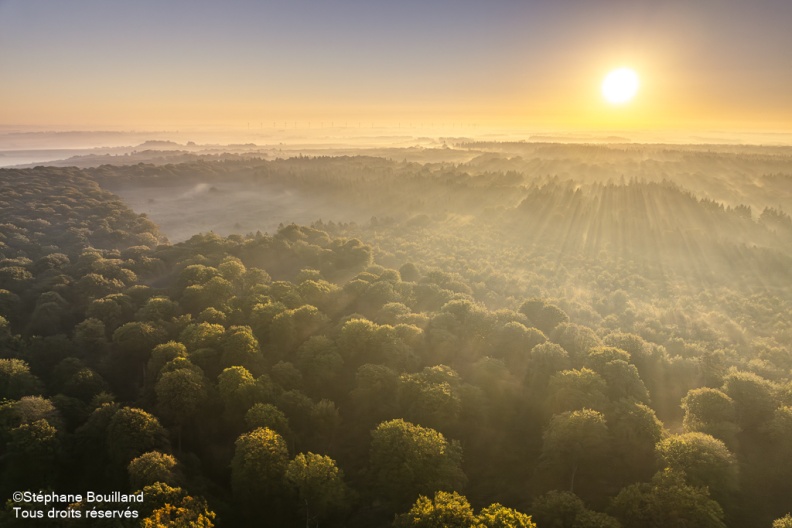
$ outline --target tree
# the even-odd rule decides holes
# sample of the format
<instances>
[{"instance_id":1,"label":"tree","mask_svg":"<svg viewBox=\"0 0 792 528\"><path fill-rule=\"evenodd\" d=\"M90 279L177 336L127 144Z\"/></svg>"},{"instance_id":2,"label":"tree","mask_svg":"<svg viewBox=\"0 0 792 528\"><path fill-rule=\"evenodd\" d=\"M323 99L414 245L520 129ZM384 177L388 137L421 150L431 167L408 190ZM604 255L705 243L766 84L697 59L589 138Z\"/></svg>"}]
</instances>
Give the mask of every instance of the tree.
<instances>
[{"instance_id":1,"label":"tree","mask_svg":"<svg viewBox=\"0 0 792 528\"><path fill-rule=\"evenodd\" d=\"M51 400L38 396L25 396L16 401L7 401L11 408L10 410L13 417L9 417L14 425L28 424L43 419L53 426L57 429L62 429L63 423L63 419L60 413Z\"/></svg>"},{"instance_id":2,"label":"tree","mask_svg":"<svg viewBox=\"0 0 792 528\"><path fill-rule=\"evenodd\" d=\"M182 488L170 486L160 481L142 488L143 493L146 499L141 512L142 519L140 524L144 528L214 528L214 523L215 513L209 509L207 503L203 498L190 496Z\"/></svg>"},{"instance_id":3,"label":"tree","mask_svg":"<svg viewBox=\"0 0 792 528\"><path fill-rule=\"evenodd\" d=\"M773 521L772 528L792 528L792 515L788 514L783 517L777 519Z\"/></svg>"},{"instance_id":4,"label":"tree","mask_svg":"<svg viewBox=\"0 0 792 528\"><path fill-rule=\"evenodd\" d=\"M604 513L586 509L577 516L574 523L573 528L621 528L621 525L617 519Z\"/></svg>"},{"instance_id":5,"label":"tree","mask_svg":"<svg viewBox=\"0 0 792 528\"><path fill-rule=\"evenodd\" d=\"M787 405L777 409L767 427L767 432L773 448L778 455L774 457L774 464L777 469L787 469L792 470L792 463L782 464L778 464L781 460L792 462L792 406Z\"/></svg>"},{"instance_id":6,"label":"tree","mask_svg":"<svg viewBox=\"0 0 792 528\"><path fill-rule=\"evenodd\" d=\"M560 324L568 322L569 318L565 312L553 304L548 304L544 301L540 299L529 299L520 306L519 311L526 316L531 323L537 328L546 334L550 332Z\"/></svg>"},{"instance_id":7,"label":"tree","mask_svg":"<svg viewBox=\"0 0 792 528\"><path fill-rule=\"evenodd\" d=\"M232 489L236 498L245 503L253 504L270 499L280 490L281 484L288 462L288 454L286 444L282 437L273 430L266 428L258 428L250 432L242 434L236 441L234 454L231 465L232 473Z\"/></svg>"},{"instance_id":8,"label":"tree","mask_svg":"<svg viewBox=\"0 0 792 528\"><path fill-rule=\"evenodd\" d=\"M722 441L703 433L686 433L668 437L657 444L657 455L662 466L684 475L687 483L695 487L708 487L716 499L724 499L730 493L738 489L738 468L736 459Z\"/></svg>"},{"instance_id":9,"label":"tree","mask_svg":"<svg viewBox=\"0 0 792 528\"><path fill-rule=\"evenodd\" d=\"M646 405L635 401L621 400L612 404L608 417L608 423L613 442L613 452L620 454L612 464L619 468L625 484L631 482L648 480L656 470L654 456L656 444L660 441L664 433L663 425L656 416L654 411Z\"/></svg>"},{"instance_id":10,"label":"tree","mask_svg":"<svg viewBox=\"0 0 792 528\"><path fill-rule=\"evenodd\" d=\"M273 343L277 345L282 352L290 352L294 350L311 336L318 333L329 321L326 315L313 306L304 305L296 309L283 311L274 317L270 328L270 333Z\"/></svg>"},{"instance_id":11,"label":"tree","mask_svg":"<svg viewBox=\"0 0 792 528\"><path fill-rule=\"evenodd\" d=\"M85 351L87 359L91 364L96 364L99 360L106 352L109 343L106 336L106 328L105 323L98 319L92 318L88 318L77 325L74 329L74 341Z\"/></svg>"},{"instance_id":12,"label":"tree","mask_svg":"<svg viewBox=\"0 0 792 528\"><path fill-rule=\"evenodd\" d=\"M141 490L146 486L159 482L171 485L176 485L180 479L178 472L176 459L171 455L162 453L158 451L151 451L141 455L130 462L128 468L130 487L133 490Z\"/></svg>"},{"instance_id":13,"label":"tree","mask_svg":"<svg viewBox=\"0 0 792 528\"><path fill-rule=\"evenodd\" d=\"M350 397L353 408L357 416L357 422L369 426L381 421L397 416L397 404L399 381L399 376L395 371L383 365L365 364L356 369L356 387L350 392Z\"/></svg>"},{"instance_id":14,"label":"tree","mask_svg":"<svg viewBox=\"0 0 792 528\"><path fill-rule=\"evenodd\" d=\"M102 376L92 369L83 366L63 383L62 391L64 395L74 397L80 399L85 402L90 402L92 398L101 393L106 392L110 389Z\"/></svg>"},{"instance_id":15,"label":"tree","mask_svg":"<svg viewBox=\"0 0 792 528\"><path fill-rule=\"evenodd\" d=\"M605 395L607 385L604 379L597 373L587 368L577 370L566 370L553 375L550 379L547 392L548 408L553 413L577 410L587 408L602 411L606 406L608 401Z\"/></svg>"},{"instance_id":16,"label":"tree","mask_svg":"<svg viewBox=\"0 0 792 528\"><path fill-rule=\"evenodd\" d=\"M140 409L125 406L114 413L107 427L107 445L112 460L125 468L131 460L146 452L155 450L168 451L169 444L166 432L155 417Z\"/></svg>"},{"instance_id":17,"label":"tree","mask_svg":"<svg viewBox=\"0 0 792 528\"><path fill-rule=\"evenodd\" d=\"M95 299L91 301L86 312L86 317L101 320L105 325L108 332L113 332L124 323L128 322L132 319L134 312L134 306L131 299L126 295L120 293L109 295L99 299Z\"/></svg>"},{"instance_id":18,"label":"tree","mask_svg":"<svg viewBox=\"0 0 792 528\"><path fill-rule=\"evenodd\" d=\"M607 395L611 400L628 399L648 404L649 402L649 393L638 372L637 368L623 360L614 360L606 363L595 370L605 379L607 386Z\"/></svg>"},{"instance_id":19,"label":"tree","mask_svg":"<svg viewBox=\"0 0 792 528\"><path fill-rule=\"evenodd\" d=\"M541 331L535 328L529 328L519 322L511 321L502 326L496 334L495 349L495 353L498 357L502 357L507 365L517 373L521 375L526 371L526 367L531 357L531 351L538 345L546 342L547 338Z\"/></svg>"},{"instance_id":20,"label":"tree","mask_svg":"<svg viewBox=\"0 0 792 528\"><path fill-rule=\"evenodd\" d=\"M417 494L426 494L438 490L451 490L461 488L467 480L461 468L462 454L460 446L454 442L448 442L442 434L432 429L418 426L400 419L382 422L372 433L369 463L375 491L382 497L398 505L408 504Z\"/></svg>"},{"instance_id":21,"label":"tree","mask_svg":"<svg viewBox=\"0 0 792 528\"><path fill-rule=\"evenodd\" d=\"M546 342L535 346L531 349L527 369L527 374L524 382L528 385L530 391L537 399L545 395L551 376L561 371L569 369L570 364L569 355L559 344Z\"/></svg>"},{"instance_id":22,"label":"tree","mask_svg":"<svg viewBox=\"0 0 792 528\"><path fill-rule=\"evenodd\" d=\"M143 307L136 312L135 316L139 321L162 322L169 322L175 317L179 315L180 310L178 304L167 297L161 296L156 296L148 299Z\"/></svg>"},{"instance_id":23,"label":"tree","mask_svg":"<svg viewBox=\"0 0 792 528\"><path fill-rule=\"evenodd\" d=\"M285 438L289 438L293 436L293 432L289 426L288 420L283 412L272 404L256 403L249 409L245 415L245 423L250 430L266 427L276 432Z\"/></svg>"},{"instance_id":24,"label":"tree","mask_svg":"<svg viewBox=\"0 0 792 528\"><path fill-rule=\"evenodd\" d=\"M419 497L408 512L397 517L393 524L394 528L474 528L476 519L473 510L466 498L456 492L437 491L432 500L423 495Z\"/></svg>"},{"instance_id":25,"label":"tree","mask_svg":"<svg viewBox=\"0 0 792 528\"><path fill-rule=\"evenodd\" d=\"M254 372L261 373L261 362L263 359L260 352L258 341L254 336L250 327L246 327L237 326L229 329L226 334L221 346L221 366L225 367L238 366L242 366Z\"/></svg>"},{"instance_id":26,"label":"tree","mask_svg":"<svg viewBox=\"0 0 792 528\"><path fill-rule=\"evenodd\" d=\"M737 371L731 371L724 379L723 391L733 400L738 424L745 431L754 430L769 421L777 405L775 396L776 388L773 383L753 373Z\"/></svg>"},{"instance_id":27,"label":"tree","mask_svg":"<svg viewBox=\"0 0 792 528\"><path fill-rule=\"evenodd\" d=\"M718 389L705 387L690 390L683 399L681 405L685 413L683 421L683 426L686 432L699 432L708 434L723 441L726 445L735 447L737 442L736 436L740 429L736 422L736 414L733 399Z\"/></svg>"},{"instance_id":28,"label":"tree","mask_svg":"<svg viewBox=\"0 0 792 528\"><path fill-rule=\"evenodd\" d=\"M39 379L31 373L27 363L18 359L0 359L0 398L18 399L23 396L41 394L43 391L43 387Z\"/></svg>"},{"instance_id":29,"label":"tree","mask_svg":"<svg viewBox=\"0 0 792 528\"><path fill-rule=\"evenodd\" d=\"M51 484L56 475L51 470L58 457L60 446L60 440L57 429L44 419L39 419L32 422L22 424L11 430L7 447L8 465L6 478L16 486L34 487L38 486L42 487Z\"/></svg>"},{"instance_id":30,"label":"tree","mask_svg":"<svg viewBox=\"0 0 792 528\"><path fill-rule=\"evenodd\" d=\"M288 465L285 472L285 478L288 484L296 491L305 511L306 527L310 526L312 520L317 525L331 514L344 506L348 492L343 480L343 473L336 465L335 461L329 457L310 453L299 453Z\"/></svg>"},{"instance_id":31,"label":"tree","mask_svg":"<svg viewBox=\"0 0 792 528\"><path fill-rule=\"evenodd\" d=\"M205 501L187 496L175 505L168 503L152 512L152 514L142 519L141 524L142 528L212 528L216 525L211 521L215 518L214 512L208 510Z\"/></svg>"},{"instance_id":32,"label":"tree","mask_svg":"<svg viewBox=\"0 0 792 528\"><path fill-rule=\"evenodd\" d=\"M438 429L442 429L454 424L458 418L461 408L461 399L458 393L459 378L456 372L444 365L439 365L432 367L427 367L422 372L414 374L402 374L399 379L399 403L402 410L402 415L413 422Z\"/></svg>"},{"instance_id":33,"label":"tree","mask_svg":"<svg viewBox=\"0 0 792 528\"><path fill-rule=\"evenodd\" d=\"M160 372L165 365L177 357L187 358L188 355L186 347L181 343L174 341L170 341L154 347L147 365L147 382L154 384L158 379Z\"/></svg>"},{"instance_id":34,"label":"tree","mask_svg":"<svg viewBox=\"0 0 792 528\"><path fill-rule=\"evenodd\" d=\"M725 528L723 510L717 502L710 498L706 488L699 488L686 484L682 474L669 469L656 474L650 483L634 484L623 489L613 501L612 509L625 528L687 528L693 526L700 528Z\"/></svg>"},{"instance_id":35,"label":"tree","mask_svg":"<svg viewBox=\"0 0 792 528\"><path fill-rule=\"evenodd\" d=\"M181 333L178 340L185 345L188 351L192 352L204 348L213 348L219 350L222 341L225 334L225 329L222 325L207 323L189 324Z\"/></svg>"},{"instance_id":36,"label":"tree","mask_svg":"<svg viewBox=\"0 0 792 528\"><path fill-rule=\"evenodd\" d=\"M354 318L345 322L341 329L341 333L338 342L339 352L347 365L358 365L367 360L370 362L377 362L380 358L380 350L381 346L380 339L382 335L379 331L380 326L366 319L358 318Z\"/></svg>"},{"instance_id":37,"label":"tree","mask_svg":"<svg viewBox=\"0 0 792 528\"><path fill-rule=\"evenodd\" d=\"M494 503L487 507L482 509L476 517L477 522L481 528L535 528L538 526L532 520L531 516L510 508L505 507L498 503Z\"/></svg>"},{"instance_id":38,"label":"tree","mask_svg":"<svg viewBox=\"0 0 792 528\"><path fill-rule=\"evenodd\" d=\"M584 409L557 415L552 418L543 436L542 455L546 461L561 474L568 478L569 490L574 492L575 480L580 469L589 470L595 468L609 451L610 439L604 416L599 412L588 409Z\"/></svg>"},{"instance_id":39,"label":"tree","mask_svg":"<svg viewBox=\"0 0 792 528\"><path fill-rule=\"evenodd\" d=\"M329 392L328 388L333 386L332 381L339 375L343 365L343 359L339 353L333 341L324 336L313 336L300 346L297 352L297 366L303 375L309 394L320 394L324 395Z\"/></svg>"},{"instance_id":40,"label":"tree","mask_svg":"<svg viewBox=\"0 0 792 528\"><path fill-rule=\"evenodd\" d=\"M587 510L582 500L572 492L553 490L545 494L536 498L533 502L531 510L538 526L544 528L573 528L576 518Z\"/></svg>"},{"instance_id":41,"label":"tree","mask_svg":"<svg viewBox=\"0 0 792 528\"><path fill-rule=\"evenodd\" d=\"M227 419L233 422L240 420L251 406L264 400L265 396L261 386L247 369L241 366L233 366L225 369L218 377L218 391L225 406Z\"/></svg>"},{"instance_id":42,"label":"tree","mask_svg":"<svg viewBox=\"0 0 792 528\"><path fill-rule=\"evenodd\" d=\"M205 403L208 396L206 382L200 369L182 368L172 371L162 373L155 386L155 390L157 397L157 405L163 417L167 418L177 425L177 444L180 451L181 449L182 428L195 417L200 409Z\"/></svg>"},{"instance_id":43,"label":"tree","mask_svg":"<svg viewBox=\"0 0 792 528\"><path fill-rule=\"evenodd\" d=\"M151 350L157 345L167 340L167 335L163 329L151 323L134 321L124 324L114 331L112 339L114 349L112 358L113 368L113 386L124 396L132 397L137 391L145 378L146 370L146 364L150 357Z\"/></svg>"},{"instance_id":44,"label":"tree","mask_svg":"<svg viewBox=\"0 0 792 528\"><path fill-rule=\"evenodd\" d=\"M601 345L601 341L594 332L590 328L572 323L563 322L553 329L550 335L551 340L563 347L568 353L573 362L586 357L590 349Z\"/></svg>"},{"instance_id":45,"label":"tree","mask_svg":"<svg viewBox=\"0 0 792 528\"><path fill-rule=\"evenodd\" d=\"M337 406L331 400L323 399L314 405L311 410L310 445L314 449L321 451L329 451L332 447L341 425L341 418Z\"/></svg>"}]
</instances>

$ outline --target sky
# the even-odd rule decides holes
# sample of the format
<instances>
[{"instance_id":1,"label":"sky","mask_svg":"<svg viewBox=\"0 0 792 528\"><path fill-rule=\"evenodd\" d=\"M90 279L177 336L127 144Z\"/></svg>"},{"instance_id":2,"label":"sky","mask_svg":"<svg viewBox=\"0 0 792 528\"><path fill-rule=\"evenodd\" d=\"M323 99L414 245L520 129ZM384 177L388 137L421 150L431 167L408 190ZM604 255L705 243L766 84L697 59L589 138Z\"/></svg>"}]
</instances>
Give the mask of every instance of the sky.
<instances>
[{"instance_id":1,"label":"sky","mask_svg":"<svg viewBox=\"0 0 792 528\"><path fill-rule=\"evenodd\" d=\"M792 120L792 5L789 0L540 0L312 0L255 1L153 0L0 0L0 126L63 129L122 129L293 124L314 127L355 123L395 126L475 123L488 126L581 130L714 129L789 131ZM603 100L599 87L606 73L624 65L636 70L642 82L637 97L628 104L614 107Z\"/></svg>"}]
</instances>

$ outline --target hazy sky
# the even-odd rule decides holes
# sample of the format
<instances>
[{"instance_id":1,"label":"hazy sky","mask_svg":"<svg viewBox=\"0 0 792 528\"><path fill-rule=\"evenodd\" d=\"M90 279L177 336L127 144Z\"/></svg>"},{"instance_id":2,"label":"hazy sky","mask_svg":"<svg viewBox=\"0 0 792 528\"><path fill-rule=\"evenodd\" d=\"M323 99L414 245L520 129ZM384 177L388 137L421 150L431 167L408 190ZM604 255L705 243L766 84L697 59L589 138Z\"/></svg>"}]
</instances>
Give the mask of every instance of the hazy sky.
<instances>
[{"instance_id":1,"label":"hazy sky","mask_svg":"<svg viewBox=\"0 0 792 528\"><path fill-rule=\"evenodd\" d=\"M503 126L607 129L668 127L677 128L790 129L792 117L792 1L788 0L512 0L348 0L219 1L183 0L0 0L0 124L80 128L124 128L221 125L284 121L314 124L347 121L380 124L473 122ZM641 76L641 88L634 102L616 109L603 101L598 87L607 71L624 65L633 67Z\"/></svg>"}]
</instances>

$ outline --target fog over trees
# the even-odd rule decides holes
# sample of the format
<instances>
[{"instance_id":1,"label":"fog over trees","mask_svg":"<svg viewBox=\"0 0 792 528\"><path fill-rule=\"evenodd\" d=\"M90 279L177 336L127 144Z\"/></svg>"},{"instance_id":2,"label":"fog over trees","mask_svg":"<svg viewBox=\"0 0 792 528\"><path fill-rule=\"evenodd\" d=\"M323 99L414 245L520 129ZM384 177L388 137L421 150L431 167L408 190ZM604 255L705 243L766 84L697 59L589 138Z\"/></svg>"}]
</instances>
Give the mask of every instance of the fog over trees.
<instances>
[{"instance_id":1,"label":"fog over trees","mask_svg":"<svg viewBox=\"0 0 792 528\"><path fill-rule=\"evenodd\" d=\"M790 525L792 476L792 149L784 147L477 142L449 138L442 149L388 149L283 158L182 152L175 164L154 150L131 163L0 170L0 497L24 490L145 492L139 518L113 526L566 527L780 527ZM2 526L24 526L8 502L0 514Z\"/></svg>"}]
</instances>

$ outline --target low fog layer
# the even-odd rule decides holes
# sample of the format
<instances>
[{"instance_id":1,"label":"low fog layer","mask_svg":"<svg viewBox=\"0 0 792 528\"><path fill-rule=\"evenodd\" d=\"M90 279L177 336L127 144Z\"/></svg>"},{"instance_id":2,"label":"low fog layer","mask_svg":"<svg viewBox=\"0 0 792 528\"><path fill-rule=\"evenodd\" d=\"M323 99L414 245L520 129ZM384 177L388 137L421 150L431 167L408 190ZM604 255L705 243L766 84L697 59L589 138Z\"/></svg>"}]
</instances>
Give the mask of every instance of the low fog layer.
<instances>
[{"instance_id":1,"label":"low fog layer","mask_svg":"<svg viewBox=\"0 0 792 528\"><path fill-rule=\"evenodd\" d=\"M351 211L345 211L320 196L303 194L298 190L278 185L255 185L230 181L198 184L119 188L116 192L135 212L144 213L158 224L163 233L173 242L183 241L200 232L213 232L224 236L235 233L267 232L274 233L280 224L308 224L320 218L334 218L338 220L361 222L370 218Z\"/></svg>"}]
</instances>

